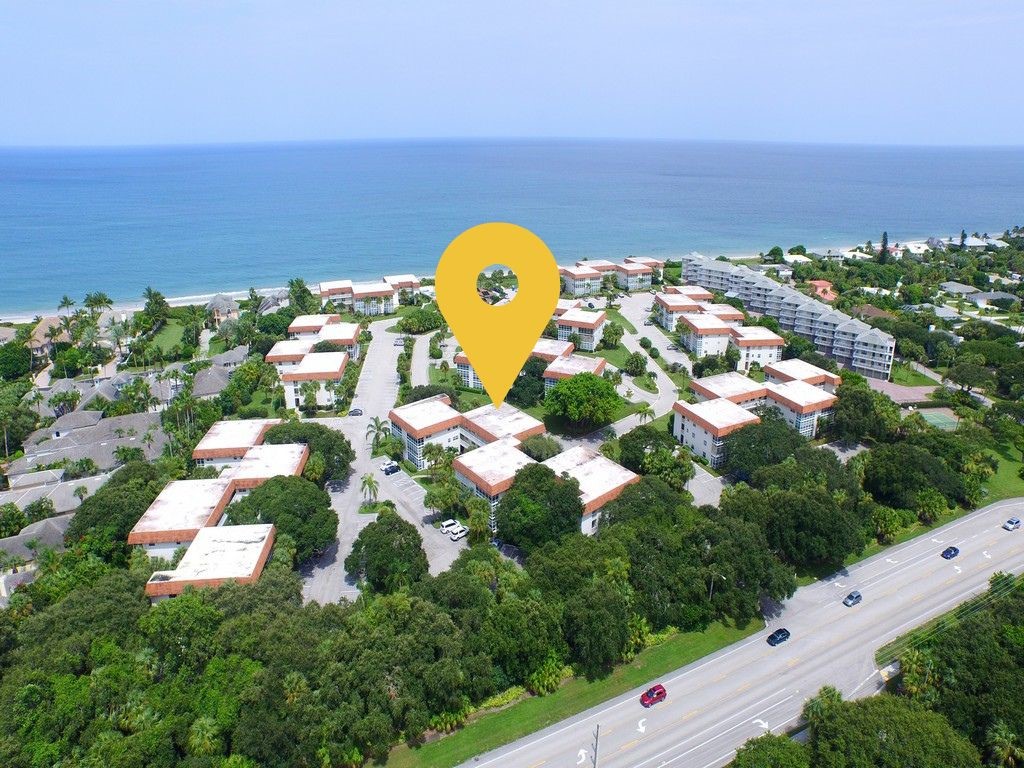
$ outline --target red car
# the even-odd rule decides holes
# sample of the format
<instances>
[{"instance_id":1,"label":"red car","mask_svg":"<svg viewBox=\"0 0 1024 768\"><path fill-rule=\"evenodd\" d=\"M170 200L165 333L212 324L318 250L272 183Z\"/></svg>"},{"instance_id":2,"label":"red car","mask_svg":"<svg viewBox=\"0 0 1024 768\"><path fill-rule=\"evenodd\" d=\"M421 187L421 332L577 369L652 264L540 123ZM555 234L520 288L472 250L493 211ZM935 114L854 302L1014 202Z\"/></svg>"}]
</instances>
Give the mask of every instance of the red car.
<instances>
[{"instance_id":1,"label":"red car","mask_svg":"<svg viewBox=\"0 0 1024 768\"><path fill-rule=\"evenodd\" d=\"M649 707L664 700L667 696L667 692L664 686L660 684L657 684L643 693L640 698L641 704L645 707Z\"/></svg>"}]
</instances>

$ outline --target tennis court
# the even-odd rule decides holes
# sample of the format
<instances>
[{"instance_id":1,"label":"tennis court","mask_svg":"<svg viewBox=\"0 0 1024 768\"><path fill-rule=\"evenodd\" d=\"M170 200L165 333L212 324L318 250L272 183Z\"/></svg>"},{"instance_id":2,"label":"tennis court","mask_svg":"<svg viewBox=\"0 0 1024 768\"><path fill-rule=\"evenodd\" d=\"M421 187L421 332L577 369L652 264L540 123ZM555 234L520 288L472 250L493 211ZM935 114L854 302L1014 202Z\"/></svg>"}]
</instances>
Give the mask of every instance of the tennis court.
<instances>
[{"instance_id":1,"label":"tennis court","mask_svg":"<svg viewBox=\"0 0 1024 768\"><path fill-rule=\"evenodd\" d=\"M955 431L958 423L958 420L955 414L947 409L922 410L918 411L921 415L928 423L937 428L944 431Z\"/></svg>"}]
</instances>

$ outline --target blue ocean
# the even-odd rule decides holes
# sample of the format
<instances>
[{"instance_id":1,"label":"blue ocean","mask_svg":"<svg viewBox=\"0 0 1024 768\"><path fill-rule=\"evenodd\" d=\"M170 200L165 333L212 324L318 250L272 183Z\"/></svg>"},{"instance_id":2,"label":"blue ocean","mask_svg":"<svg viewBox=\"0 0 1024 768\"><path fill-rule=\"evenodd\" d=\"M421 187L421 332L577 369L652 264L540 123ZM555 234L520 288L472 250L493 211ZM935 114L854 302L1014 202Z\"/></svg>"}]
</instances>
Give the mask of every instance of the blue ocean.
<instances>
[{"instance_id":1,"label":"blue ocean","mask_svg":"<svg viewBox=\"0 0 1024 768\"><path fill-rule=\"evenodd\" d=\"M484 221L505 220L529 227L546 241L560 261L645 254L668 255L698 250L711 255L768 250L772 245L845 246L889 232L890 241L966 231L995 231L1024 222L1024 149L911 148L688 142L563 141L447 141L69 150L0 150L0 317L55 309L60 296L102 289L117 301L135 301L148 284L171 296L281 285L295 275L310 280L374 277L385 273L431 273L446 244L465 228Z\"/></svg>"}]
</instances>

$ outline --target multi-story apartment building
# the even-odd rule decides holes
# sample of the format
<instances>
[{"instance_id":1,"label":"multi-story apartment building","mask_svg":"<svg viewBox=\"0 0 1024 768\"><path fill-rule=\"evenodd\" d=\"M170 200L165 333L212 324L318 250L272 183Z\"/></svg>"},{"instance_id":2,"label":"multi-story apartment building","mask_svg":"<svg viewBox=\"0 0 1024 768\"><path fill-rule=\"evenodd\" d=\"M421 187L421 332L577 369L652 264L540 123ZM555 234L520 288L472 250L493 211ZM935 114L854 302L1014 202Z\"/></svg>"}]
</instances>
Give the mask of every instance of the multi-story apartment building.
<instances>
[{"instance_id":1,"label":"multi-story apartment building","mask_svg":"<svg viewBox=\"0 0 1024 768\"><path fill-rule=\"evenodd\" d=\"M543 434L546 430L543 422L507 403L502 403L500 407L496 407L492 404L487 404L462 414L461 431L461 445L463 449L471 449L501 440L512 439L517 444L532 436Z\"/></svg>"},{"instance_id":2,"label":"multi-story apartment building","mask_svg":"<svg viewBox=\"0 0 1024 768\"><path fill-rule=\"evenodd\" d=\"M757 382L738 372L733 371L692 380L689 385L698 402L721 399L726 399L748 410L764 405L767 392L765 384Z\"/></svg>"},{"instance_id":3,"label":"multi-story apartment building","mask_svg":"<svg viewBox=\"0 0 1024 768\"><path fill-rule=\"evenodd\" d=\"M319 340L319 334L324 327L329 324L340 323L340 316L336 314L315 314L313 315L300 315L294 318L288 328L288 335L294 339L311 339L315 342Z\"/></svg>"},{"instance_id":4,"label":"multi-story apartment building","mask_svg":"<svg viewBox=\"0 0 1024 768\"><path fill-rule=\"evenodd\" d=\"M692 355L698 358L716 355L723 355L728 348L731 326L713 315L694 313L684 313L679 318L680 341Z\"/></svg>"},{"instance_id":5,"label":"multi-story apartment building","mask_svg":"<svg viewBox=\"0 0 1024 768\"><path fill-rule=\"evenodd\" d=\"M748 326L744 327L733 327L730 332L729 344L738 350L739 356L737 370L748 371L755 362L761 367L776 362L781 359L782 351L786 343L784 339L767 328L760 326Z\"/></svg>"},{"instance_id":6,"label":"multi-story apartment building","mask_svg":"<svg viewBox=\"0 0 1024 768\"><path fill-rule=\"evenodd\" d=\"M477 496L488 501L493 509L511 486L517 472L528 465L537 463L518 448L518 441L513 438L504 438L473 449L455 458L452 465L456 479Z\"/></svg>"},{"instance_id":7,"label":"multi-story apartment building","mask_svg":"<svg viewBox=\"0 0 1024 768\"><path fill-rule=\"evenodd\" d=\"M729 304L722 303L700 302L698 311L704 314L712 315L718 318L730 326L737 327L741 325L745 319L745 315L743 311Z\"/></svg>"},{"instance_id":8,"label":"multi-story apartment building","mask_svg":"<svg viewBox=\"0 0 1024 768\"><path fill-rule=\"evenodd\" d=\"M727 399L719 398L694 404L678 401L673 406L673 434L677 440L687 447L693 455L703 458L713 467L719 467L725 462L726 454L723 440L731 433L746 426L759 423L760 419L756 414Z\"/></svg>"},{"instance_id":9,"label":"multi-story apartment building","mask_svg":"<svg viewBox=\"0 0 1024 768\"><path fill-rule=\"evenodd\" d=\"M572 296L586 296L600 292L602 276L600 272L588 266L560 266L559 270L564 292Z\"/></svg>"},{"instance_id":10,"label":"multi-story apartment building","mask_svg":"<svg viewBox=\"0 0 1024 768\"><path fill-rule=\"evenodd\" d=\"M655 307L658 323L667 330L674 333L678 324L678 318L685 313L697 313L701 310L697 301L683 294L665 293L660 293L655 296Z\"/></svg>"},{"instance_id":11,"label":"multi-story apartment building","mask_svg":"<svg viewBox=\"0 0 1024 768\"><path fill-rule=\"evenodd\" d=\"M352 360L358 360L361 351L359 341L360 327L357 323L338 322L325 325L318 335L318 341L326 341L342 347Z\"/></svg>"},{"instance_id":12,"label":"multi-story apartment building","mask_svg":"<svg viewBox=\"0 0 1024 768\"><path fill-rule=\"evenodd\" d=\"M607 318L605 311L589 311L581 309L571 309L564 313L556 319L558 339L562 341L568 341L572 335L578 336L579 340L578 348L582 350L592 352L596 349L602 338Z\"/></svg>"},{"instance_id":13,"label":"multi-story apartment building","mask_svg":"<svg viewBox=\"0 0 1024 768\"><path fill-rule=\"evenodd\" d=\"M798 358L785 359L764 367L767 383L782 384L794 381L802 381L815 386L829 393L834 393L842 381L840 376Z\"/></svg>"},{"instance_id":14,"label":"multi-story apartment building","mask_svg":"<svg viewBox=\"0 0 1024 768\"><path fill-rule=\"evenodd\" d=\"M352 308L355 313L372 316L390 314L395 312L399 304L399 289L385 281L363 283L352 283Z\"/></svg>"},{"instance_id":15,"label":"multi-story apartment building","mask_svg":"<svg viewBox=\"0 0 1024 768\"><path fill-rule=\"evenodd\" d=\"M606 364L605 358L571 354L564 357L558 357L548 365L543 374L544 383L546 392L553 388L560 380L584 373L588 373L599 376L603 374Z\"/></svg>"},{"instance_id":16,"label":"multi-story apartment building","mask_svg":"<svg viewBox=\"0 0 1024 768\"><path fill-rule=\"evenodd\" d=\"M333 408L336 402L335 385L341 382L349 355L345 352L323 352L306 354L299 363L280 373L280 379L284 389L286 407L300 409L305 403L304 385L309 382L316 386L315 401L317 406L326 409Z\"/></svg>"},{"instance_id":17,"label":"multi-story apartment building","mask_svg":"<svg viewBox=\"0 0 1024 768\"><path fill-rule=\"evenodd\" d=\"M602 507L619 496L630 485L639 481L639 476L604 456L592 448L584 446L576 446L542 462L559 476L565 475L577 481L580 489L580 498L583 505L583 515L580 522L580 529L583 534L592 535L597 532Z\"/></svg>"},{"instance_id":18,"label":"multi-story apartment building","mask_svg":"<svg viewBox=\"0 0 1024 768\"><path fill-rule=\"evenodd\" d=\"M712 292L698 285L685 285L677 286L668 285L664 286L664 293L685 296L696 302L710 301L714 298Z\"/></svg>"},{"instance_id":19,"label":"multi-story apartment building","mask_svg":"<svg viewBox=\"0 0 1024 768\"><path fill-rule=\"evenodd\" d=\"M539 358L551 363L557 358L570 356L574 350L574 346L571 342L547 338L541 338L535 343L530 356Z\"/></svg>"},{"instance_id":20,"label":"multi-story apartment building","mask_svg":"<svg viewBox=\"0 0 1024 768\"><path fill-rule=\"evenodd\" d=\"M483 385L464 351L455 354L454 359L456 369L464 387L471 389L483 390Z\"/></svg>"},{"instance_id":21,"label":"multi-story apartment building","mask_svg":"<svg viewBox=\"0 0 1024 768\"><path fill-rule=\"evenodd\" d=\"M651 289L653 270L651 266L638 263L624 263L614 265L614 273L616 277L616 282L619 288L628 291L645 291Z\"/></svg>"},{"instance_id":22,"label":"multi-story apartment building","mask_svg":"<svg viewBox=\"0 0 1024 768\"><path fill-rule=\"evenodd\" d=\"M262 444L266 433L272 427L282 423L280 419L248 419L236 420L221 420L213 424L193 450L192 458L198 466L213 466L219 470L239 464L251 448Z\"/></svg>"},{"instance_id":23,"label":"multi-story apartment building","mask_svg":"<svg viewBox=\"0 0 1024 768\"><path fill-rule=\"evenodd\" d=\"M748 309L776 318L783 329L794 332L812 341L819 352L835 359L845 367L872 378L889 378L896 343L891 336L860 321L854 321L847 315L790 287L777 284L745 267L711 260L700 254L692 253L682 258L682 279L739 297Z\"/></svg>"},{"instance_id":24,"label":"multi-story apartment building","mask_svg":"<svg viewBox=\"0 0 1024 768\"><path fill-rule=\"evenodd\" d=\"M837 399L836 395L827 392L807 382L798 380L785 383L767 385L767 405L777 410L790 425L806 438L813 438L817 433L820 420L831 415Z\"/></svg>"},{"instance_id":25,"label":"multi-story apartment building","mask_svg":"<svg viewBox=\"0 0 1024 768\"><path fill-rule=\"evenodd\" d=\"M456 452L460 450L462 415L451 406L451 402L447 395L442 394L395 408L388 413L393 435L402 441L404 457L419 469L426 469L426 462L422 455L425 444L434 443Z\"/></svg>"},{"instance_id":26,"label":"multi-story apartment building","mask_svg":"<svg viewBox=\"0 0 1024 768\"><path fill-rule=\"evenodd\" d=\"M644 256L630 256L623 259L624 263L637 264L641 264L649 267L652 269L663 270L665 265L665 260L656 257Z\"/></svg>"}]
</instances>

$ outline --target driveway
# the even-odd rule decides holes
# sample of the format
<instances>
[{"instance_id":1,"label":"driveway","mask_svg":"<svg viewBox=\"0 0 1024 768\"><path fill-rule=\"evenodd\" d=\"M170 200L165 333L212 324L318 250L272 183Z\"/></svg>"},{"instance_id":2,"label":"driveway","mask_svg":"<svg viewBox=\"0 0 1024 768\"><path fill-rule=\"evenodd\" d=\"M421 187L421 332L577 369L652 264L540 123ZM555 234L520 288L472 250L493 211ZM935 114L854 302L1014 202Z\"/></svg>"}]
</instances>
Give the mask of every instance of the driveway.
<instances>
[{"instance_id":1,"label":"driveway","mask_svg":"<svg viewBox=\"0 0 1024 768\"><path fill-rule=\"evenodd\" d=\"M636 293L620 300L620 313L636 327L639 336L647 336L651 341L653 346L659 349L662 357L668 364L677 363L683 366L688 373L692 373L692 362L683 350L670 350L669 346L673 344L662 332L659 327L649 326L644 326L644 322L648 320L649 313L646 309L653 305L654 295L647 293Z\"/></svg>"},{"instance_id":2,"label":"driveway","mask_svg":"<svg viewBox=\"0 0 1024 768\"><path fill-rule=\"evenodd\" d=\"M360 489L360 478L367 473L373 474L380 484L378 499L393 501L399 514L420 530L431 573L436 574L448 568L466 545L465 540L454 544L426 522L430 517L423 505L424 489L401 472L386 478L379 469L382 459L371 457L370 444L366 439L366 431L372 417L386 418L396 399L398 391L396 366L401 347L394 343L401 335L386 331L395 318L389 318L371 323L372 342L365 346L363 367L353 400L353 406L363 409L363 416L334 417L310 419L343 433L350 441L356 454L348 480L331 494L332 506L339 514L339 530L337 543L303 572L305 600L323 604L357 596L358 590L344 571L343 560L350 553L357 534L374 516L360 514L358 510L363 501Z\"/></svg>"},{"instance_id":3,"label":"driveway","mask_svg":"<svg viewBox=\"0 0 1024 768\"><path fill-rule=\"evenodd\" d=\"M906 386L880 379L868 378L867 383L872 390L885 394L898 404L905 404L929 401L929 396L938 386Z\"/></svg>"},{"instance_id":4,"label":"driveway","mask_svg":"<svg viewBox=\"0 0 1024 768\"><path fill-rule=\"evenodd\" d=\"M714 475L698 463L694 462L695 476L687 483L686 488L693 497L695 506L709 505L717 507L726 484L723 478Z\"/></svg>"}]
</instances>

